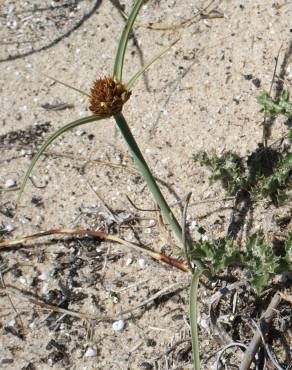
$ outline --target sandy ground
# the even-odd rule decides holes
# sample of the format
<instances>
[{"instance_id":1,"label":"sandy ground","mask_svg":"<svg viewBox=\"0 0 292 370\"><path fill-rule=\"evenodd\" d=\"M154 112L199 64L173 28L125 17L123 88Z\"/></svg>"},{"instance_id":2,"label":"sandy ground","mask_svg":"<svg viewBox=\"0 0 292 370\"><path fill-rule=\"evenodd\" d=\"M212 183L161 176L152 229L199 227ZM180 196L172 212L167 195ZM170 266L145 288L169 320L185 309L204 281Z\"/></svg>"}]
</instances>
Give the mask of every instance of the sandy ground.
<instances>
[{"instance_id":1,"label":"sandy ground","mask_svg":"<svg viewBox=\"0 0 292 370\"><path fill-rule=\"evenodd\" d=\"M67 133L53 144L39 162L21 200L17 213L11 217L18 192L6 190L10 179L19 185L35 149L50 132L75 119L89 114L87 98L47 78L45 74L88 92L94 79L111 74L118 40L125 21L113 1L81 1L74 7L62 7L65 2L28 1L24 2L1 0L1 29L0 72L1 110L0 123L1 165L0 169L1 209L0 219L3 238L14 238L49 229L63 227L78 227L106 230L132 242L140 242L156 250L176 256L181 249L157 223L156 213L137 210L128 202L127 195L139 209L153 209L155 205L143 181L135 170L126 146L111 119L87 125ZM262 140L263 113L255 98L264 90L269 90L278 51L282 44L278 67L286 84L291 86L291 33L292 5L287 1L215 1L206 12L210 17L198 18L190 25L169 30L147 29L144 25L164 26L178 24L207 4L202 1L179 2L174 0L152 1L145 3L138 19L134 37L129 42L124 71L124 82L156 53L179 38L177 44L136 83L124 113L153 172L163 182L162 189L179 219L181 215L180 202L190 190L193 194L188 216L194 238L199 238L197 227L203 227L210 239L226 234L227 221L232 202L224 200L225 194L219 184L209 185L207 170L193 161L193 154L201 149L219 154L231 150L244 157L254 151ZM168 354L167 350L176 342L189 338L187 304L189 275L156 262L146 255L116 244L86 239L56 237L28 243L29 247L1 253L2 284L7 286L1 294L1 335L0 368L8 369L191 369L185 341ZM211 369L216 360L216 351L222 346L210 332L207 301L220 285L214 285L211 291L200 288L200 334L202 349L202 369ZM52 312L32 303L31 297L75 312L96 315L96 320L79 319L68 314ZM272 210L259 208L255 215L255 229L260 230ZM282 120L277 120L272 129L272 141L281 138L287 130ZM94 8L93 12L81 25L57 42L53 42ZM129 226L132 218L132 229L110 220L105 204ZM63 110L44 110L43 104L67 103L69 107ZM113 331L112 323L121 318L125 319L125 327L119 331ZM149 303L126 314L120 314L149 299ZM124 1L125 11L129 12L132 1ZM217 199L209 203L198 203L207 199ZM161 298L152 299L162 289ZM19 319L10 302L21 315ZM62 8L56 12L49 6ZM13 57L26 53L30 54L19 58ZM38 52L30 52L34 49L45 48ZM100 320L101 314L109 318Z\"/></svg>"}]
</instances>

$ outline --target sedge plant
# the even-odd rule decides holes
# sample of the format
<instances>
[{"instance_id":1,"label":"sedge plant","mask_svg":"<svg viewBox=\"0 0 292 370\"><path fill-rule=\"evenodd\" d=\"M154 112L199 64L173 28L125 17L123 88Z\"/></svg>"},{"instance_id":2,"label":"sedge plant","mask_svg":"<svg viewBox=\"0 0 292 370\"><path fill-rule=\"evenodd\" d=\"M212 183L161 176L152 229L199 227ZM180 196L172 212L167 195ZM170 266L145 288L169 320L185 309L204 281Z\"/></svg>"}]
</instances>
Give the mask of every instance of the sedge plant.
<instances>
[{"instance_id":1,"label":"sedge plant","mask_svg":"<svg viewBox=\"0 0 292 370\"><path fill-rule=\"evenodd\" d=\"M149 66L166 52L169 48L155 56L144 66L126 83L124 83L122 77L125 54L128 41L136 18L140 9L143 4L143 0L136 0L125 25L119 42L112 75L99 79L94 82L89 94L78 89L74 88L73 89L89 97L89 109L93 114L83 118L75 120L58 129L49 136L41 146L32 159L22 182L17 202L18 203L33 169L40 157L52 142L66 132L79 126L92 122L94 122L113 117L115 122L119 129L127 144L134 161L161 211L163 216L171 228L176 237L180 243L184 244L187 253L191 252L193 248L191 241L187 240L183 242L182 228L165 199L150 170L131 131L127 121L122 112L123 106L131 96L131 90L136 80ZM193 353L194 369L199 370L200 366L199 361L197 328L196 311L196 300L199 272L204 271L204 275L208 275L208 270L206 270L201 259L192 259L192 263L197 267L196 274L192 267L193 278L191 284L191 303L191 328L193 347ZM72 87L57 80L54 80L70 88Z\"/></svg>"},{"instance_id":2,"label":"sedge plant","mask_svg":"<svg viewBox=\"0 0 292 370\"><path fill-rule=\"evenodd\" d=\"M122 83L122 76L125 53L127 44L134 22L143 3L143 0L137 0L129 16L121 36L114 64L113 74L97 80L93 83L90 94L74 88L73 89L89 97L89 109L93 114L89 116L75 120L65 125L51 134L45 141L34 156L27 170L21 185L18 197L17 204L19 203L22 194L33 169L40 157L53 141L66 132L84 124L110 118L113 117L125 140L129 148L131 154L136 164L148 186L156 202L159 206L163 215L179 241L182 241L182 230L180 225L161 192L144 158L125 118L122 112L123 106L131 96L131 88L138 77L157 59L169 49L168 48L154 57L126 83ZM64 86L72 87L61 82ZM198 266L202 266L198 260ZM191 244L187 247L191 248Z\"/></svg>"}]
</instances>

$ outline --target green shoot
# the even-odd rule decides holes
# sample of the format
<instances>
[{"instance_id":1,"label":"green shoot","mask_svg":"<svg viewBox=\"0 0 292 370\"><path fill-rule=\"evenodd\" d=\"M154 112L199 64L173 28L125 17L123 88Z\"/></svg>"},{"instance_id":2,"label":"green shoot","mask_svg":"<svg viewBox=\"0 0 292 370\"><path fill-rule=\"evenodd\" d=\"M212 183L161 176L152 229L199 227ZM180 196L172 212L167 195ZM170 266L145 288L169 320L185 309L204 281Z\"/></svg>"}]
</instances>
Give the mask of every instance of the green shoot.
<instances>
[{"instance_id":1,"label":"green shoot","mask_svg":"<svg viewBox=\"0 0 292 370\"><path fill-rule=\"evenodd\" d=\"M157 60L167 53L179 40L179 39L163 50L158 53L145 64L128 82L127 81L126 87L129 91L132 88L135 82L151 65Z\"/></svg>"},{"instance_id":2,"label":"green shoot","mask_svg":"<svg viewBox=\"0 0 292 370\"><path fill-rule=\"evenodd\" d=\"M192 358L193 362L194 370L200 370L199 342L198 333L198 327L197 320L198 322L197 309L197 305L198 283L202 272L198 271L193 273L191 282L190 293L190 298L189 296L190 302L189 306L190 326L191 330L192 352Z\"/></svg>"},{"instance_id":3,"label":"green shoot","mask_svg":"<svg viewBox=\"0 0 292 370\"><path fill-rule=\"evenodd\" d=\"M70 85L63 82L52 77L45 74L43 75L50 79L60 84L77 92L79 92L79 93L88 97L89 97L91 96L87 93Z\"/></svg>"},{"instance_id":4,"label":"green shoot","mask_svg":"<svg viewBox=\"0 0 292 370\"><path fill-rule=\"evenodd\" d=\"M182 231L181 227L166 201L157 184L138 146L122 113L115 116L114 117L118 126L119 127L124 138L127 143L131 153L134 159L136 164L140 171L147 185L155 200L158 204L165 218L171 227L178 240L182 243ZM204 269L204 264L199 260L194 260L194 262L200 270ZM191 243L187 240L186 242L189 250L193 249Z\"/></svg>"},{"instance_id":5,"label":"green shoot","mask_svg":"<svg viewBox=\"0 0 292 370\"><path fill-rule=\"evenodd\" d=\"M99 117L95 115L91 115L91 116L86 117L76 120L65 125L51 134L45 141L38 150L36 154L34 156L27 170L21 185L16 203L19 204L20 199L29 178L31 174L33 169L40 157L52 142L67 131L77 127L81 125L96 121L104 118L106 117Z\"/></svg>"},{"instance_id":6,"label":"green shoot","mask_svg":"<svg viewBox=\"0 0 292 370\"><path fill-rule=\"evenodd\" d=\"M121 36L119 43L113 70L113 75L117 80L122 81L122 75L124 60L126 49L126 48L132 28L139 11L143 4L143 0L137 0L135 3L133 8L128 18Z\"/></svg>"}]
</instances>

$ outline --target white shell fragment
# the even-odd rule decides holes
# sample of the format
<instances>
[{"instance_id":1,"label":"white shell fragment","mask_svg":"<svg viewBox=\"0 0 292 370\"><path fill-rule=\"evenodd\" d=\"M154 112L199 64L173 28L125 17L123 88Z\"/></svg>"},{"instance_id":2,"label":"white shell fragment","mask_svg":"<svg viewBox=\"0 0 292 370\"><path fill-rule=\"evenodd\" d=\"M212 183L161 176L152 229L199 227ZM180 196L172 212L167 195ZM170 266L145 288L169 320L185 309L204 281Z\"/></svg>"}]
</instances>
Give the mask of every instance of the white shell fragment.
<instances>
[{"instance_id":1,"label":"white shell fragment","mask_svg":"<svg viewBox=\"0 0 292 370\"><path fill-rule=\"evenodd\" d=\"M194 229L198 226L198 222L196 220L192 220L191 223L191 228Z\"/></svg>"},{"instance_id":2,"label":"white shell fragment","mask_svg":"<svg viewBox=\"0 0 292 370\"><path fill-rule=\"evenodd\" d=\"M15 326L16 325L16 321L17 320L13 319L12 320L8 322L6 326L11 327Z\"/></svg>"},{"instance_id":3,"label":"white shell fragment","mask_svg":"<svg viewBox=\"0 0 292 370\"><path fill-rule=\"evenodd\" d=\"M76 136L80 136L79 137L83 135L84 135L85 132L83 128L78 128L76 131Z\"/></svg>"},{"instance_id":4,"label":"white shell fragment","mask_svg":"<svg viewBox=\"0 0 292 370\"><path fill-rule=\"evenodd\" d=\"M203 241L205 242L209 241L209 237L207 235L203 235L202 238Z\"/></svg>"},{"instance_id":5,"label":"white shell fragment","mask_svg":"<svg viewBox=\"0 0 292 370\"><path fill-rule=\"evenodd\" d=\"M84 355L84 357L96 357L97 355L97 348L94 346L90 347L88 347Z\"/></svg>"},{"instance_id":6,"label":"white shell fragment","mask_svg":"<svg viewBox=\"0 0 292 370\"><path fill-rule=\"evenodd\" d=\"M27 283L27 279L25 277L21 276L19 279L20 283L24 285L28 284Z\"/></svg>"},{"instance_id":7,"label":"white shell fragment","mask_svg":"<svg viewBox=\"0 0 292 370\"><path fill-rule=\"evenodd\" d=\"M39 276L38 278L43 281L47 281L47 283L50 279L50 275L48 271L43 271Z\"/></svg>"},{"instance_id":8,"label":"white shell fragment","mask_svg":"<svg viewBox=\"0 0 292 370\"><path fill-rule=\"evenodd\" d=\"M123 329L125 325L125 321L123 320L117 320L119 321L115 321L112 326L112 329L115 331L119 331L123 330Z\"/></svg>"},{"instance_id":9,"label":"white shell fragment","mask_svg":"<svg viewBox=\"0 0 292 370\"><path fill-rule=\"evenodd\" d=\"M138 259L138 263L141 268L144 268L146 264L145 260L141 258L142 259Z\"/></svg>"},{"instance_id":10,"label":"white shell fragment","mask_svg":"<svg viewBox=\"0 0 292 370\"><path fill-rule=\"evenodd\" d=\"M6 224L6 231L9 232L13 231L14 228L12 224L8 224L7 226Z\"/></svg>"},{"instance_id":11,"label":"white shell fragment","mask_svg":"<svg viewBox=\"0 0 292 370\"><path fill-rule=\"evenodd\" d=\"M12 188L16 186L16 181L13 179L8 179L5 184L5 187L8 188Z\"/></svg>"},{"instance_id":12,"label":"white shell fragment","mask_svg":"<svg viewBox=\"0 0 292 370\"><path fill-rule=\"evenodd\" d=\"M208 329L209 325L208 324L208 320L204 319L203 318L200 322L201 327L204 329Z\"/></svg>"}]
</instances>

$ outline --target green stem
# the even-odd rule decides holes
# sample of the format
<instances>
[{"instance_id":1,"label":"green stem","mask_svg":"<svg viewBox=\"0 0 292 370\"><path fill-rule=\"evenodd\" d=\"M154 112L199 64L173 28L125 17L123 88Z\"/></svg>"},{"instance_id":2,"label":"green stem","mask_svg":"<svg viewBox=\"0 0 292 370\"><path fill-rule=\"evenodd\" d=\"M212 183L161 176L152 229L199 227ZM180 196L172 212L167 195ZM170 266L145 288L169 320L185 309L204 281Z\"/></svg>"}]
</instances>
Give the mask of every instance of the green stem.
<instances>
[{"instance_id":1,"label":"green stem","mask_svg":"<svg viewBox=\"0 0 292 370\"><path fill-rule=\"evenodd\" d=\"M194 370L200 370L199 344L198 332L197 315L197 294L198 284L201 273L200 270L192 275L191 285L190 290L190 314L189 312L190 318L191 337L192 345L192 350L193 362Z\"/></svg>"},{"instance_id":2,"label":"green stem","mask_svg":"<svg viewBox=\"0 0 292 370\"><path fill-rule=\"evenodd\" d=\"M137 166L148 186L155 200L158 204L161 210L163 215L168 223L175 234L178 240L182 243L182 230L180 225L174 215L160 190L140 150L122 113L118 113L120 114L114 116L116 122L121 131L123 136L127 143L131 153ZM199 269L203 271L204 267L202 262L198 260L193 261ZM188 251L192 251L192 246L190 242L186 240Z\"/></svg>"}]
</instances>

